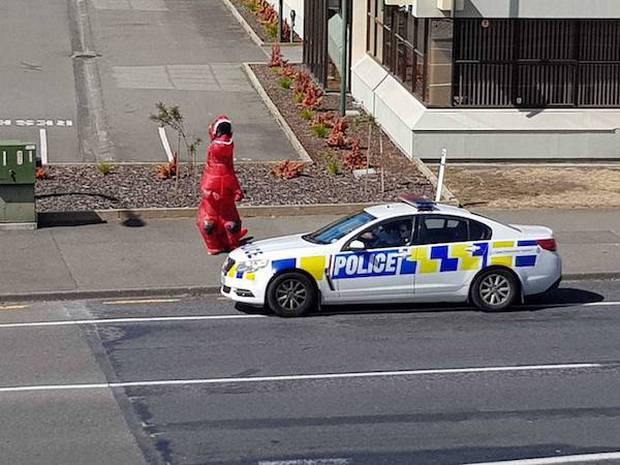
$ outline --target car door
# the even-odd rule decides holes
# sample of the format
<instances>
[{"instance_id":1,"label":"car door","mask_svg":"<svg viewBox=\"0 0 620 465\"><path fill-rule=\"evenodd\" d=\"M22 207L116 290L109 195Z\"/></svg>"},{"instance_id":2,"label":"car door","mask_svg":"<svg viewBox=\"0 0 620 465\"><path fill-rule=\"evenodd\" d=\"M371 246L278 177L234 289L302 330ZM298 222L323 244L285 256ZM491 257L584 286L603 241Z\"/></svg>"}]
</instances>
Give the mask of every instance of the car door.
<instances>
[{"instance_id":1,"label":"car door","mask_svg":"<svg viewBox=\"0 0 620 465\"><path fill-rule=\"evenodd\" d=\"M414 216L406 216L377 223L357 234L346 243L340 252L333 257L331 268L331 278L337 290L340 301L351 301L370 302L374 301L389 302L412 300L415 266L411 253L411 245L414 227ZM362 241L365 245L364 250L351 250L348 245L357 240Z\"/></svg>"},{"instance_id":2,"label":"car door","mask_svg":"<svg viewBox=\"0 0 620 465\"><path fill-rule=\"evenodd\" d=\"M419 217L412 253L416 266L415 295L416 299L431 297L453 298L457 299L468 291L469 284L477 272L487 265L489 247L492 231L488 226L469 218L437 214L426 214Z\"/></svg>"}]
</instances>

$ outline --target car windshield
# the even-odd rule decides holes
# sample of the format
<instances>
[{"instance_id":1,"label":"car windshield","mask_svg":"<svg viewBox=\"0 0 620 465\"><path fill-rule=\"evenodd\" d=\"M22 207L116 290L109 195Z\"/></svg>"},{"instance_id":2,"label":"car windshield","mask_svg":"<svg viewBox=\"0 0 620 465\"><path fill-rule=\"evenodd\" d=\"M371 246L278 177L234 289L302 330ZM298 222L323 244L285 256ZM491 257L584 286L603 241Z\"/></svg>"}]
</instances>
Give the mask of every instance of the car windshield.
<instances>
[{"instance_id":1,"label":"car windshield","mask_svg":"<svg viewBox=\"0 0 620 465\"><path fill-rule=\"evenodd\" d=\"M325 244L331 244L341 239L348 234L362 226L376 219L377 218L372 215L364 211L348 217L337 220L337 221L326 226L313 233L303 236L304 239L314 243Z\"/></svg>"}]
</instances>

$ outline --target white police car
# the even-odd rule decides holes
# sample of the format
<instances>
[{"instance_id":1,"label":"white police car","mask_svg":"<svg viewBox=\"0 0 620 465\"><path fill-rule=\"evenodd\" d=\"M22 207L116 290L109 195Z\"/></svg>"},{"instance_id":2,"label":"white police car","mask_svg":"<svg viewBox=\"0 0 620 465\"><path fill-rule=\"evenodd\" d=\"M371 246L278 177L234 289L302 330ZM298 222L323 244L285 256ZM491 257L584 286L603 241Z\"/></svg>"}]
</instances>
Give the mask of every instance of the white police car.
<instances>
[{"instance_id":1,"label":"white police car","mask_svg":"<svg viewBox=\"0 0 620 465\"><path fill-rule=\"evenodd\" d=\"M561 263L551 229L539 226L506 225L463 209L404 196L401 202L370 207L358 213L339 220L312 233L282 237L250 243L231 252L222 269L222 294L237 302L260 306L266 305L280 316L299 316L322 304L419 302L471 302L484 311L500 311L530 295L542 293L558 285L561 279Z\"/></svg>"}]
</instances>

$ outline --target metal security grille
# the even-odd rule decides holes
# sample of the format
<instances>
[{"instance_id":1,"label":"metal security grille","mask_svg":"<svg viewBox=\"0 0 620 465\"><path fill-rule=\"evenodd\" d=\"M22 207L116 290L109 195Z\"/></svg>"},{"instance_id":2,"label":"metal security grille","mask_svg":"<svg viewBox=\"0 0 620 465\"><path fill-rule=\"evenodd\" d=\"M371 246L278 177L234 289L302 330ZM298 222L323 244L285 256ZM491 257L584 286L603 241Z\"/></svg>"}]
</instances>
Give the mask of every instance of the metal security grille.
<instances>
[{"instance_id":1,"label":"metal security grille","mask_svg":"<svg viewBox=\"0 0 620 465\"><path fill-rule=\"evenodd\" d=\"M328 21L328 0L313 0L304 2L304 37L303 56L304 62L310 69L313 74L324 87L327 82L327 72L329 60L328 53L327 33Z\"/></svg>"},{"instance_id":2,"label":"metal security grille","mask_svg":"<svg viewBox=\"0 0 620 465\"><path fill-rule=\"evenodd\" d=\"M463 107L496 107L519 106L532 108L582 106L589 107L620 107L620 20L508 20L466 19L456 21L453 105Z\"/></svg>"}]
</instances>

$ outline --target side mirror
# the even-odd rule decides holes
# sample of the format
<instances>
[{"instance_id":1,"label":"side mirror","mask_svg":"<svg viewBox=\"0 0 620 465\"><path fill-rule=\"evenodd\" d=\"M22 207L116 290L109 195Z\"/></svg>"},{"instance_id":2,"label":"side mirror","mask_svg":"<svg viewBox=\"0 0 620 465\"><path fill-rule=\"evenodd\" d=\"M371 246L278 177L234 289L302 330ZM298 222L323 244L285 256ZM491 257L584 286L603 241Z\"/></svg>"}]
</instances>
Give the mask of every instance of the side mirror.
<instances>
[{"instance_id":1,"label":"side mirror","mask_svg":"<svg viewBox=\"0 0 620 465\"><path fill-rule=\"evenodd\" d=\"M358 240L354 240L348 245L349 250L359 251L367 249L366 248L365 244L362 241Z\"/></svg>"}]
</instances>

